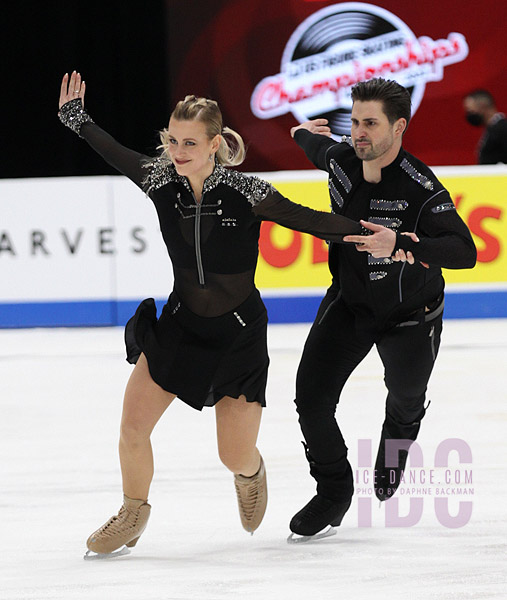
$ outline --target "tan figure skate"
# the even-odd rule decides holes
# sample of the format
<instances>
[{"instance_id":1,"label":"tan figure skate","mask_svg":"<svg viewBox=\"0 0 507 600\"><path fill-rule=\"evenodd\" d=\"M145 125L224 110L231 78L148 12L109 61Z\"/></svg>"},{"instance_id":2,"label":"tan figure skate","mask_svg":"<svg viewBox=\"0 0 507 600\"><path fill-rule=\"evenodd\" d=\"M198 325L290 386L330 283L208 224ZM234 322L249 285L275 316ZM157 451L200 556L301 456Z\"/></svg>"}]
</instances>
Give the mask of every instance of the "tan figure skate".
<instances>
[{"instance_id":1,"label":"tan figure skate","mask_svg":"<svg viewBox=\"0 0 507 600\"><path fill-rule=\"evenodd\" d=\"M267 487L266 472L262 456L258 473L250 477L246 477L242 475L234 475L234 480L241 522L244 529L252 534L258 528L261 523L265 513L267 504Z\"/></svg>"},{"instance_id":2,"label":"tan figure skate","mask_svg":"<svg viewBox=\"0 0 507 600\"><path fill-rule=\"evenodd\" d=\"M89 537L87 541L88 550L85 555L84 559L109 558L119 556L130 553L130 548L135 546L146 527L149 518L151 506L143 500L132 499L124 495L124 502L117 515L112 517Z\"/></svg>"}]
</instances>

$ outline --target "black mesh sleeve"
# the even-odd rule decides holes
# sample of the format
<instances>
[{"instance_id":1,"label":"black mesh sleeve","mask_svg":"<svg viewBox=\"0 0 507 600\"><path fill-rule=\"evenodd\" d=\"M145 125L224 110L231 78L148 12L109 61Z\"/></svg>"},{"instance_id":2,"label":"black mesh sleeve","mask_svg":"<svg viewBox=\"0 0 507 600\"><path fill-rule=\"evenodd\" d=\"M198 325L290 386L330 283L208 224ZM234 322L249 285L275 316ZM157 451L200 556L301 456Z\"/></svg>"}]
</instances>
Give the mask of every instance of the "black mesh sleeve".
<instances>
[{"instance_id":1,"label":"black mesh sleeve","mask_svg":"<svg viewBox=\"0 0 507 600\"><path fill-rule=\"evenodd\" d=\"M255 215L262 219L275 222L285 227L313 235L319 238L334 242L342 242L345 235L357 235L363 233L360 224L343 216L314 210L300 205L289 200L274 189L259 203L252 209Z\"/></svg>"},{"instance_id":2,"label":"black mesh sleeve","mask_svg":"<svg viewBox=\"0 0 507 600\"><path fill-rule=\"evenodd\" d=\"M80 134L97 153L109 164L131 180L142 189L142 181L146 176L146 170L142 165L151 159L147 156L125 147L119 143L109 134L94 123L90 122L85 122L81 127Z\"/></svg>"},{"instance_id":3,"label":"black mesh sleeve","mask_svg":"<svg viewBox=\"0 0 507 600\"><path fill-rule=\"evenodd\" d=\"M147 156L127 148L116 141L113 137L96 125L84 109L82 105L81 99L74 99L62 105L58 115L62 123L88 142L88 143L106 162L133 181L137 185L142 188L142 183L146 175L146 170L142 165L151 159Z\"/></svg>"}]
</instances>

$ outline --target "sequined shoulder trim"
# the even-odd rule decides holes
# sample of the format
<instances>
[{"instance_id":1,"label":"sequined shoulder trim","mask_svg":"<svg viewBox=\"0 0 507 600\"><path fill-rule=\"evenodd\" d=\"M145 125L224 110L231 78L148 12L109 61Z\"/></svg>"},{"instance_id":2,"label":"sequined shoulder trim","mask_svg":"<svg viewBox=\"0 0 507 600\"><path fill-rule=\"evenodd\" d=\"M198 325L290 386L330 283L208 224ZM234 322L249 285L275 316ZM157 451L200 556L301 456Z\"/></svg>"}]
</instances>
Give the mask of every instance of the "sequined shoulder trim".
<instances>
[{"instance_id":1,"label":"sequined shoulder trim","mask_svg":"<svg viewBox=\"0 0 507 600\"><path fill-rule=\"evenodd\" d=\"M272 185L256 176L246 175L237 171L227 169L220 167L226 174L225 184L240 192L248 201L252 206L256 206L265 199L268 194L274 191L274 189Z\"/></svg>"},{"instance_id":2,"label":"sequined shoulder trim","mask_svg":"<svg viewBox=\"0 0 507 600\"><path fill-rule=\"evenodd\" d=\"M146 177L142 180L142 187L146 194L156 190L170 182L177 182L183 184L189 192L192 192L187 179L177 173L175 168L171 161L163 155L159 155L153 159L144 163L143 167L148 170Z\"/></svg>"},{"instance_id":3,"label":"sequined shoulder trim","mask_svg":"<svg viewBox=\"0 0 507 600\"><path fill-rule=\"evenodd\" d=\"M344 135L341 137L341 141L342 143L346 143L350 146L353 147L353 143L352 142L351 136L349 136Z\"/></svg>"},{"instance_id":4,"label":"sequined shoulder trim","mask_svg":"<svg viewBox=\"0 0 507 600\"><path fill-rule=\"evenodd\" d=\"M254 207L275 189L267 182L255 176L251 176L226 168L217 163L212 173L205 181L203 187L203 193L209 192L222 183L240 192ZM193 193L187 178L178 174L173 164L163 154L143 164L149 172L142 182L144 191L148 194L171 182L181 183L190 193Z\"/></svg>"},{"instance_id":5,"label":"sequined shoulder trim","mask_svg":"<svg viewBox=\"0 0 507 600\"><path fill-rule=\"evenodd\" d=\"M412 179L418 183L427 190L432 191L434 187L432 181L427 177L422 174L404 157L400 164L400 166Z\"/></svg>"}]
</instances>

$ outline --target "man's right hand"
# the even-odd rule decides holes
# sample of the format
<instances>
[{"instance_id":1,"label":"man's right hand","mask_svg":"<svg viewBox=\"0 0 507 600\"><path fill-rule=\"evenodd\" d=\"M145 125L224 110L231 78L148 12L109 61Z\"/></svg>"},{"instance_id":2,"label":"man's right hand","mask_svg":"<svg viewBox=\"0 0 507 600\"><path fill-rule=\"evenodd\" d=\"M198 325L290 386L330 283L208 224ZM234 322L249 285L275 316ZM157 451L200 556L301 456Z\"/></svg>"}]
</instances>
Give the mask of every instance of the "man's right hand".
<instances>
[{"instance_id":1,"label":"man's right hand","mask_svg":"<svg viewBox=\"0 0 507 600\"><path fill-rule=\"evenodd\" d=\"M303 123L298 126L291 128L290 133L293 138L295 133L299 129L305 129L309 131L314 134L324 135L331 138L331 130L328 125L328 120L322 118L308 121Z\"/></svg>"}]
</instances>

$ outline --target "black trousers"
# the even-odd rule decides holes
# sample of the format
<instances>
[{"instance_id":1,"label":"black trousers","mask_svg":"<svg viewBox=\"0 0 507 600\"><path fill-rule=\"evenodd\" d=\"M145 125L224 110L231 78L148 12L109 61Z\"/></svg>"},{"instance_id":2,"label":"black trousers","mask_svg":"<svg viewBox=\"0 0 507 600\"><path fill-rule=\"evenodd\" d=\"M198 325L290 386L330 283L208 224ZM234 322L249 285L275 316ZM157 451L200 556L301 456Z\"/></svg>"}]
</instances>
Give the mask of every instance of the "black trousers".
<instances>
[{"instance_id":1,"label":"black trousers","mask_svg":"<svg viewBox=\"0 0 507 600\"><path fill-rule=\"evenodd\" d=\"M317 491L324 496L339 500L349 497L353 492L352 470L347 459L347 447L335 417L336 408L344 385L353 371L366 356L375 344L384 366L384 379L388 392L386 404L386 415L399 425L410 424L424 416L424 405L427 386L439 348L442 325L442 312L429 320L424 320L423 310L421 321L414 320L376 334L363 332L356 327L356 318L331 287L323 300L306 342L298 371L296 385L296 405L311 467L310 472L317 481ZM362 408L358 407L358 422Z\"/></svg>"}]
</instances>

